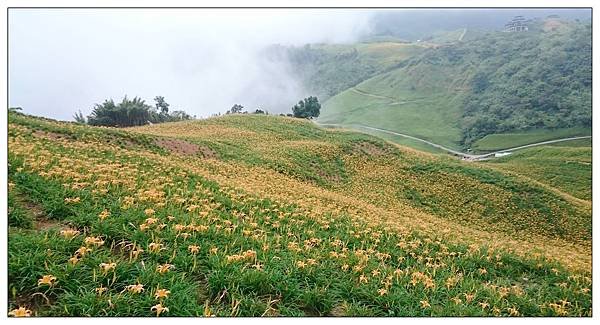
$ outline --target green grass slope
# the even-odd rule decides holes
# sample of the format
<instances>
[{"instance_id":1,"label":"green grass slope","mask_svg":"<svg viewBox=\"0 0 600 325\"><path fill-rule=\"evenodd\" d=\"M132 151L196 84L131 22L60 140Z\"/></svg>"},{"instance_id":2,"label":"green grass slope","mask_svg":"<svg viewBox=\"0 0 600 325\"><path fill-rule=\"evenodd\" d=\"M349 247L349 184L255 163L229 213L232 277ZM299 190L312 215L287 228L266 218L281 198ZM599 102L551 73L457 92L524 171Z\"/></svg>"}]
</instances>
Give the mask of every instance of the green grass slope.
<instances>
[{"instance_id":1,"label":"green grass slope","mask_svg":"<svg viewBox=\"0 0 600 325\"><path fill-rule=\"evenodd\" d=\"M369 42L353 44L313 44L302 47L293 47L284 49L283 51L295 74L299 76L307 91L318 96L322 101L377 74L393 68L401 64L406 60L426 50L427 45L413 44L388 40L379 42Z\"/></svg>"},{"instance_id":2,"label":"green grass slope","mask_svg":"<svg viewBox=\"0 0 600 325\"><path fill-rule=\"evenodd\" d=\"M592 129L580 127L581 128L570 128L550 130L547 129L531 130L525 132L515 133L490 134L475 142L471 148L477 151L493 151L540 142L556 139L581 136L590 136ZM570 141L565 144L569 145Z\"/></svg>"},{"instance_id":3,"label":"green grass slope","mask_svg":"<svg viewBox=\"0 0 600 325\"><path fill-rule=\"evenodd\" d=\"M526 149L501 158L492 160L485 163L494 166L528 177L532 178L541 183L549 185L577 198L591 202L592 196L592 150L589 144L582 143L580 147L575 144L570 144L570 146L546 146Z\"/></svg>"},{"instance_id":4,"label":"green grass slope","mask_svg":"<svg viewBox=\"0 0 600 325\"><path fill-rule=\"evenodd\" d=\"M160 316L462 316L591 316L591 276L589 264L592 216L580 207L531 182L490 169L399 148L369 135L321 129L307 121L281 117L240 115L119 130L64 123L10 113L9 118L9 185L8 280L9 312L23 306L37 316L154 316L162 309Z\"/></svg>"}]
</instances>

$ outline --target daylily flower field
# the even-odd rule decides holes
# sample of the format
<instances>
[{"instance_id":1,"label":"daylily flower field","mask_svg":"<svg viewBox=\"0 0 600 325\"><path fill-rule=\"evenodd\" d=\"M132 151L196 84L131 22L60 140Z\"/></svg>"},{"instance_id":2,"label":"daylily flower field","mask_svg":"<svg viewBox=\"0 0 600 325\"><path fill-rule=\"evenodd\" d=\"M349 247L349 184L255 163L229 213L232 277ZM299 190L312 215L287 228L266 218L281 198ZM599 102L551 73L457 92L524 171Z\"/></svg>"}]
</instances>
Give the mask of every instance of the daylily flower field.
<instances>
[{"instance_id":1,"label":"daylily flower field","mask_svg":"<svg viewBox=\"0 0 600 325\"><path fill-rule=\"evenodd\" d=\"M370 136L344 131L325 130L300 119L268 116L230 116L125 129L97 128L10 113L8 136L9 217L8 260L9 316L460 316L591 316L591 206L572 201L531 181L474 163L470 164L399 147Z\"/></svg>"}]
</instances>

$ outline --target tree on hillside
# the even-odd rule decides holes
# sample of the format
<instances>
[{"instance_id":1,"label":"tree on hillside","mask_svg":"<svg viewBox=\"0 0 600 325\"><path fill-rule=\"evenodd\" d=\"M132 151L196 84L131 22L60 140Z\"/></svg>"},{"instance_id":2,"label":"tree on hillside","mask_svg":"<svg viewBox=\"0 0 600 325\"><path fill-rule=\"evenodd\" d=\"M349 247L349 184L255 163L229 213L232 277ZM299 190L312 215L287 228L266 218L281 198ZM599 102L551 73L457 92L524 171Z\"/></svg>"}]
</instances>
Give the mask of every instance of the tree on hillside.
<instances>
[{"instance_id":1,"label":"tree on hillside","mask_svg":"<svg viewBox=\"0 0 600 325\"><path fill-rule=\"evenodd\" d=\"M167 115L169 111L169 106L171 106L167 103L166 102L163 96L157 96L154 98L156 109L162 114Z\"/></svg>"},{"instance_id":2,"label":"tree on hillside","mask_svg":"<svg viewBox=\"0 0 600 325\"><path fill-rule=\"evenodd\" d=\"M243 106L238 104L234 104L231 108L231 109L226 112L226 114L238 114L242 113L244 107Z\"/></svg>"},{"instance_id":3,"label":"tree on hillside","mask_svg":"<svg viewBox=\"0 0 600 325\"><path fill-rule=\"evenodd\" d=\"M150 106L146 104L141 98L135 97L131 100L125 96L122 101L117 106L112 99L108 100L105 100L103 104L96 104L92 112L88 118L88 124L99 126L114 126L121 127L143 125L148 123L150 119Z\"/></svg>"},{"instance_id":4,"label":"tree on hillside","mask_svg":"<svg viewBox=\"0 0 600 325\"><path fill-rule=\"evenodd\" d=\"M304 99L298 102L298 104L294 105L292 109L294 117L301 118L309 118L318 117L320 114L321 105L318 101L317 97L313 96Z\"/></svg>"},{"instance_id":5,"label":"tree on hillside","mask_svg":"<svg viewBox=\"0 0 600 325\"><path fill-rule=\"evenodd\" d=\"M258 108L252 113L255 114L266 114L265 111L264 111L259 108Z\"/></svg>"},{"instance_id":6,"label":"tree on hillside","mask_svg":"<svg viewBox=\"0 0 600 325\"><path fill-rule=\"evenodd\" d=\"M150 123L159 123L184 120L195 118L181 110L176 110L169 114L169 105L162 96L155 96L156 107L148 106L142 98L135 97L131 100L125 96L120 104L116 104L112 99L106 100L101 104L96 104L92 112L87 118L87 124L98 126L105 126L124 127L142 125ZM76 121L80 123L86 123L86 118L82 115L81 110L73 116Z\"/></svg>"},{"instance_id":7,"label":"tree on hillside","mask_svg":"<svg viewBox=\"0 0 600 325\"><path fill-rule=\"evenodd\" d=\"M76 112L73 116L73 117L77 123L84 124L86 124L86 119L83 115L80 109L77 114Z\"/></svg>"}]
</instances>

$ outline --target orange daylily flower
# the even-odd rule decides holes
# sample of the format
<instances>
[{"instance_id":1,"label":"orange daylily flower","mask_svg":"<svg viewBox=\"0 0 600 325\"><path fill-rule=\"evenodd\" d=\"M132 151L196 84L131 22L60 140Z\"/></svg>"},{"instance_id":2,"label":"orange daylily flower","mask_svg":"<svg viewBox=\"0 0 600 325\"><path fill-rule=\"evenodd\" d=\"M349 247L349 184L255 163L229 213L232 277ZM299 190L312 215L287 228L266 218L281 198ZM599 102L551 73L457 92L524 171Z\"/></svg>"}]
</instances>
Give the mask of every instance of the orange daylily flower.
<instances>
[{"instance_id":1,"label":"orange daylily flower","mask_svg":"<svg viewBox=\"0 0 600 325\"><path fill-rule=\"evenodd\" d=\"M8 313L9 316L16 317L30 317L32 313L31 310L27 309L24 307L20 307L18 308L13 310Z\"/></svg>"},{"instance_id":2,"label":"orange daylily flower","mask_svg":"<svg viewBox=\"0 0 600 325\"><path fill-rule=\"evenodd\" d=\"M51 286L53 286L57 278L51 275L44 275L43 277L38 280L38 286L43 284Z\"/></svg>"},{"instance_id":3,"label":"orange daylily flower","mask_svg":"<svg viewBox=\"0 0 600 325\"><path fill-rule=\"evenodd\" d=\"M167 298L170 293L170 291L166 289L157 289L156 293L155 294L155 299Z\"/></svg>"},{"instance_id":4,"label":"orange daylily flower","mask_svg":"<svg viewBox=\"0 0 600 325\"><path fill-rule=\"evenodd\" d=\"M155 311L157 315L157 317L162 313L164 312L168 312L169 310L168 308L163 306L162 303L160 303L151 307L151 311Z\"/></svg>"}]
</instances>

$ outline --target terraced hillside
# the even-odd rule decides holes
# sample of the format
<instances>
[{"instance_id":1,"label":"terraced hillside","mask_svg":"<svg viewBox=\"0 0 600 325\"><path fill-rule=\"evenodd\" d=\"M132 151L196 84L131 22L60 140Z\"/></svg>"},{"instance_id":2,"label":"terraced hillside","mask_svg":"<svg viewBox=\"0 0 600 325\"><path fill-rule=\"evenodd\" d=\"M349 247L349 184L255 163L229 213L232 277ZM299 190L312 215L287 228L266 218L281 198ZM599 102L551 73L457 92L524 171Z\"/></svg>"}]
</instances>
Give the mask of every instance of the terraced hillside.
<instances>
[{"instance_id":1,"label":"terraced hillside","mask_svg":"<svg viewBox=\"0 0 600 325\"><path fill-rule=\"evenodd\" d=\"M376 315L380 316L459 315L591 315L591 206L566 198L529 179L480 164L469 164L400 147L364 134L323 129L307 121L282 117L241 115L123 129L90 127L9 113L9 310L23 306L35 315L152 316Z\"/></svg>"}]
</instances>

